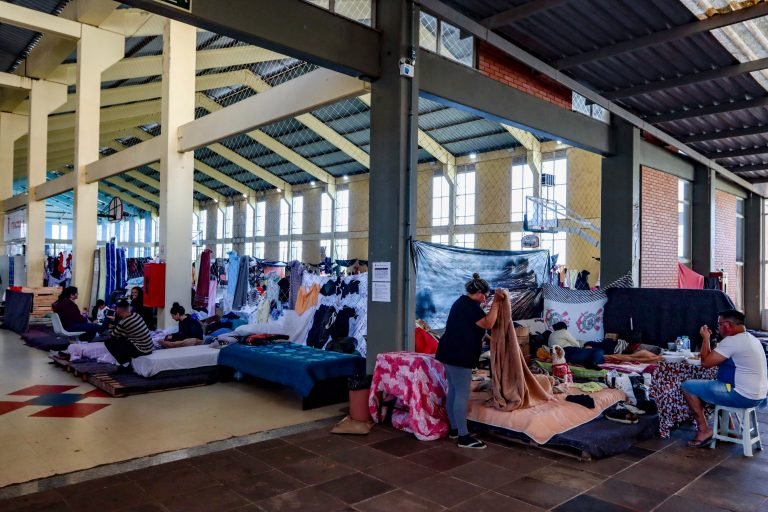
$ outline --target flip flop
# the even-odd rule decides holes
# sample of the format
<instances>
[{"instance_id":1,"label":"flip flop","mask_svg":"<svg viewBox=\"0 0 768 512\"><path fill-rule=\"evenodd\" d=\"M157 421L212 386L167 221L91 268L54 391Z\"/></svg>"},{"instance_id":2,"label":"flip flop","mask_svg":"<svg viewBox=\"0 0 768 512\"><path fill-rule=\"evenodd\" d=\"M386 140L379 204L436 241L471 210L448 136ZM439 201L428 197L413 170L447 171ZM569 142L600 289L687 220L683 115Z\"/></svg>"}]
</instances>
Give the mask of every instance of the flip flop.
<instances>
[{"instance_id":1,"label":"flip flop","mask_svg":"<svg viewBox=\"0 0 768 512\"><path fill-rule=\"evenodd\" d=\"M698 440L694 439L688 442L687 446L691 448L701 448L708 447L710 444L712 440L713 436L709 436L709 437L703 440Z\"/></svg>"}]
</instances>

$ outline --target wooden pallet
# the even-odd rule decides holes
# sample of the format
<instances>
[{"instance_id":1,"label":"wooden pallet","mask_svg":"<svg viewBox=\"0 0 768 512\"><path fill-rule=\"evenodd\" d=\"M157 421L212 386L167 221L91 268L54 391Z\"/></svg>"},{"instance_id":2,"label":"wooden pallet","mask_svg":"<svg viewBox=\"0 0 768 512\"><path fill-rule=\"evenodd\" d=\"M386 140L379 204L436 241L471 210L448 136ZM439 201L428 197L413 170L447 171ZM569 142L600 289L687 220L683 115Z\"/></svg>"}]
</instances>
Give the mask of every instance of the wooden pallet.
<instances>
[{"instance_id":1,"label":"wooden pallet","mask_svg":"<svg viewBox=\"0 0 768 512\"><path fill-rule=\"evenodd\" d=\"M51 313L53 304L57 299L62 290L58 287L22 287L22 292L33 294L33 303L31 315L33 317L43 317Z\"/></svg>"}]
</instances>

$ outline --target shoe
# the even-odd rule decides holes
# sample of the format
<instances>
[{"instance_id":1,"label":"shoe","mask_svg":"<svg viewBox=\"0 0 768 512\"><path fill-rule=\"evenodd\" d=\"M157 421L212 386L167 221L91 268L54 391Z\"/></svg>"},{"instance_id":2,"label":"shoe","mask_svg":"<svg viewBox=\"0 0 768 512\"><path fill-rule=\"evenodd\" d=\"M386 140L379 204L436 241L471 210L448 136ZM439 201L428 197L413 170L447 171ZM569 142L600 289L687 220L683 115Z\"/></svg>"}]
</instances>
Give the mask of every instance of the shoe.
<instances>
[{"instance_id":1,"label":"shoe","mask_svg":"<svg viewBox=\"0 0 768 512\"><path fill-rule=\"evenodd\" d=\"M459 448L476 449L484 449L488 446L485 443L470 436L466 435L467 436L459 436L457 445Z\"/></svg>"},{"instance_id":2,"label":"shoe","mask_svg":"<svg viewBox=\"0 0 768 512\"><path fill-rule=\"evenodd\" d=\"M459 438L458 429L450 429L448 435L449 439L455 440Z\"/></svg>"},{"instance_id":3,"label":"shoe","mask_svg":"<svg viewBox=\"0 0 768 512\"><path fill-rule=\"evenodd\" d=\"M643 415L647 412L631 404L624 402L623 402L619 404L627 410L632 413L636 415Z\"/></svg>"},{"instance_id":4,"label":"shoe","mask_svg":"<svg viewBox=\"0 0 768 512\"><path fill-rule=\"evenodd\" d=\"M636 415L620 405L618 405L612 409L605 412L605 418L611 421L626 424L635 424L639 422L639 420Z\"/></svg>"},{"instance_id":5,"label":"shoe","mask_svg":"<svg viewBox=\"0 0 768 512\"><path fill-rule=\"evenodd\" d=\"M709 436L709 437L703 440L699 441L695 439L693 439L687 443L687 446L691 448L702 448L707 447L711 444L713 437L714 436Z\"/></svg>"}]
</instances>

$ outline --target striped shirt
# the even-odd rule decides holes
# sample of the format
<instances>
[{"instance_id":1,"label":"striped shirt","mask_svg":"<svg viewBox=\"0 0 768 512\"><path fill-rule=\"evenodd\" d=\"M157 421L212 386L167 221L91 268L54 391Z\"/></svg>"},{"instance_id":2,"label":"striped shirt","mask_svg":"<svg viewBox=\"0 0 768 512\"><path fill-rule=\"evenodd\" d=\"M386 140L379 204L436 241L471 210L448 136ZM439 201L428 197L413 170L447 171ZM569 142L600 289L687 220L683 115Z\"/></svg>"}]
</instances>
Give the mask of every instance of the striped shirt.
<instances>
[{"instance_id":1,"label":"striped shirt","mask_svg":"<svg viewBox=\"0 0 768 512\"><path fill-rule=\"evenodd\" d=\"M120 320L111 330L112 337L119 338L125 338L137 348L141 352L145 354L149 354L153 352L154 347L151 339L150 332L141 316L136 313L131 313L130 315Z\"/></svg>"}]
</instances>

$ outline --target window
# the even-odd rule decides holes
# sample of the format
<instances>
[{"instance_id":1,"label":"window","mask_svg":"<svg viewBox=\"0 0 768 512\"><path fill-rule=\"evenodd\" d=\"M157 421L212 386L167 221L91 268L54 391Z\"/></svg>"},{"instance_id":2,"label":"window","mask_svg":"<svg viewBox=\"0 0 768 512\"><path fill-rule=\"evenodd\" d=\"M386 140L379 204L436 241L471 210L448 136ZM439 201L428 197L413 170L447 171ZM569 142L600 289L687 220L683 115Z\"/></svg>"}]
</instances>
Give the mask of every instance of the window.
<instances>
[{"instance_id":1,"label":"window","mask_svg":"<svg viewBox=\"0 0 768 512\"><path fill-rule=\"evenodd\" d=\"M255 236L265 236L266 216L266 201L260 201L256 203L256 215Z\"/></svg>"},{"instance_id":2,"label":"window","mask_svg":"<svg viewBox=\"0 0 768 512\"><path fill-rule=\"evenodd\" d=\"M745 226L745 201L741 198L737 198L736 203L736 262L740 263L744 263L744 248Z\"/></svg>"},{"instance_id":3,"label":"window","mask_svg":"<svg viewBox=\"0 0 768 512\"><path fill-rule=\"evenodd\" d=\"M136 237L136 241L140 243L146 243L146 218L138 218L137 221Z\"/></svg>"},{"instance_id":4,"label":"window","mask_svg":"<svg viewBox=\"0 0 768 512\"><path fill-rule=\"evenodd\" d=\"M690 182L683 180L678 180L678 259L684 263L689 263L691 256L691 227L692 223L691 194L692 187Z\"/></svg>"},{"instance_id":5,"label":"window","mask_svg":"<svg viewBox=\"0 0 768 512\"><path fill-rule=\"evenodd\" d=\"M541 191L541 196L546 199L556 202L560 207L557 208L557 219L563 219L566 217L564 208L567 208L567 160L565 151L557 151L559 152L543 155L542 162Z\"/></svg>"},{"instance_id":6,"label":"window","mask_svg":"<svg viewBox=\"0 0 768 512\"><path fill-rule=\"evenodd\" d=\"M335 239L335 246L334 251L335 255L333 259L344 260L348 259L348 248L349 246L348 239Z\"/></svg>"},{"instance_id":7,"label":"window","mask_svg":"<svg viewBox=\"0 0 768 512\"><path fill-rule=\"evenodd\" d=\"M443 234L439 235L432 235L431 240L432 243L440 244L445 245L449 245L450 243L450 235L446 234Z\"/></svg>"},{"instance_id":8,"label":"window","mask_svg":"<svg viewBox=\"0 0 768 512\"><path fill-rule=\"evenodd\" d=\"M203 210L199 212L198 221L198 231L200 235L200 241L207 239L207 210Z\"/></svg>"},{"instance_id":9,"label":"window","mask_svg":"<svg viewBox=\"0 0 768 512\"><path fill-rule=\"evenodd\" d=\"M321 233L330 233L332 230L333 202L331 198L326 192L321 195Z\"/></svg>"},{"instance_id":10,"label":"window","mask_svg":"<svg viewBox=\"0 0 768 512\"><path fill-rule=\"evenodd\" d=\"M471 35L463 34L459 28L445 22L426 12L422 11L420 17L420 24L419 43L421 47L449 58L471 67L474 65L474 39Z\"/></svg>"},{"instance_id":11,"label":"window","mask_svg":"<svg viewBox=\"0 0 768 512\"><path fill-rule=\"evenodd\" d=\"M265 248L265 243L263 242L255 242L253 246L253 251L251 255L256 258L262 259L264 258Z\"/></svg>"},{"instance_id":12,"label":"window","mask_svg":"<svg viewBox=\"0 0 768 512\"><path fill-rule=\"evenodd\" d=\"M253 205L247 202L246 207L246 215L245 236L248 238L252 238L254 235L254 213L255 213Z\"/></svg>"},{"instance_id":13,"label":"window","mask_svg":"<svg viewBox=\"0 0 768 512\"><path fill-rule=\"evenodd\" d=\"M365 25L372 26L373 13L374 5L373 0L305 0L310 3L323 8L340 15L351 19Z\"/></svg>"},{"instance_id":14,"label":"window","mask_svg":"<svg viewBox=\"0 0 768 512\"><path fill-rule=\"evenodd\" d=\"M291 252L290 259L295 260L302 261L303 253L303 241L292 241L291 246Z\"/></svg>"},{"instance_id":15,"label":"window","mask_svg":"<svg viewBox=\"0 0 768 512\"><path fill-rule=\"evenodd\" d=\"M557 254L558 258L556 263L560 265L567 265L567 234L564 232L558 232L556 233L539 233L540 239L540 248L543 249L549 250L551 258Z\"/></svg>"},{"instance_id":16,"label":"window","mask_svg":"<svg viewBox=\"0 0 768 512\"><path fill-rule=\"evenodd\" d=\"M468 248L475 248L475 234L471 233L465 234L455 234L455 246L459 247Z\"/></svg>"},{"instance_id":17,"label":"window","mask_svg":"<svg viewBox=\"0 0 768 512\"><path fill-rule=\"evenodd\" d=\"M510 232L510 250L514 251L518 251L522 250L522 242L523 232Z\"/></svg>"},{"instance_id":18,"label":"window","mask_svg":"<svg viewBox=\"0 0 768 512\"><path fill-rule=\"evenodd\" d=\"M224 232L223 239L230 239L233 237L234 209L233 205L229 205L225 207L224 226Z\"/></svg>"},{"instance_id":19,"label":"window","mask_svg":"<svg viewBox=\"0 0 768 512\"><path fill-rule=\"evenodd\" d=\"M217 217L216 232L216 236L217 240L222 240L224 237L224 226L225 222L224 217L224 212L219 208L217 208Z\"/></svg>"},{"instance_id":20,"label":"window","mask_svg":"<svg viewBox=\"0 0 768 512\"><path fill-rule=\"evenodd\" d=\"M224 246L223 244L216 244L216 257L219 258L223 258L225 257Z\"/></svg>"},{"instance_id":21,"label":"window","mask_svg":"<svg viewBox=\"0 0 768 512\"><path fill-rule=\"evenodd\" d=\"M228 257L230 252L234 249L232 243L226 243L224 244L223 245L223 257Z\"/></svg>"},{"instance_id":22,"label":"window","mask_svg":"<svg viewBox=\"0 0 768 512\"><path fill-rule=\"evenodd\" d=\"M433 176L432 185L432 226L447 226L449 223L450 186L448 181L441 173Z\"/></svg>"},{"instance_id":23,"label":"window","mask_svg":"<svg viewBox=\"0 0 768 512\"><path fill-rule=\"evenodd\" d=\"M329 257L332 258L333 254L331 240L321 240L320 242L321 252L324 248L325 252L325 257Z\"/></svg>"},{"instance_id":24,"label":"window","mask_svg":"<svg viewBox=\"0 0 768 512\"><path fill-rule=\"evenodd\" d=\"M292 220L291 224L292 234L302 234L303 230L303 196L294 196L292 202Z\"/></svg>"},{"instance_id":25,"label":"window","mask_svg":"<svg viewBox=\"0 0 768 512\"><path fill-rule=\"evenodd\" d=\"M290 206L288 202L284 199L280 199L280 212L279 235L288 235L290 230Z\"/></svg>"},{"instance_id":26,"label":"window","mask_svg":"<svg viewBox=\"0 0 768 512\"><path fill-rule=\"evenodd\" d=\"M349 231L349 192L348 188L343 190L337 190L336 199L336 207L335 209L336 223L335 227L336 231ZM339 259L345 259L344 257Z\"/></svg>"},{"instance_id":27,"label":"window","mask_svg":"<svg viewBox=\"0 0 768 512\"><path fill-rule=\"evenodd\" d=\"M457 183L456 204L456 225L474 224L475 220L475 175L474 166L469 170L458 173L456 179Z\"/></svg>"},{"instance_id":28,"label":"window","mask_svg":"<svg viewBox=\"0 0 768 512\"><path fill-rule=\"evenodd\" d=\"M526 208L527 197L534 195L534 176L525 158L521 159L516 159L513 163L511 170L511 222L523 222Z\"/></svg>"},{"instance_id":29,"label":"window","mask_svg":"<svg viewBox=\"0 0 768 512\"><path fill-rule=\"evenodd\" d=\"M288 253L288 242L286 241L280 241L279 244L279 255L278 257L279 261L283 261L284 262L288 261L289 256Z\"/></svg>"},{"instance_id":30,"label":"window","mask_svg":"<svg viewBox=\"0 0 768 512\"><path fill-rule=\"evenodd\" d=\"M130 226L128 221L124 220L120 222L120 229L119 242L128 242L130 234Z\"/></svg>"}]
</instances>

